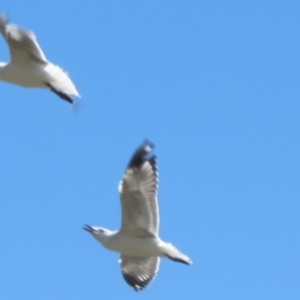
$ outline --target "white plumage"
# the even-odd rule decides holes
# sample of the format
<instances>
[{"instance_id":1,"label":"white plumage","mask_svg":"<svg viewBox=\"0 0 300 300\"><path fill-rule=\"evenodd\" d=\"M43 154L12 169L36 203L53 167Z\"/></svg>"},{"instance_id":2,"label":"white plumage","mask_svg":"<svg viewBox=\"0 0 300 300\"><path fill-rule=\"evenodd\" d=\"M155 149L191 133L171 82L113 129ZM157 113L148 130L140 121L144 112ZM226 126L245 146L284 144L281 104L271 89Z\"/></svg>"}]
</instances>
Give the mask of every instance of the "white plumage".
<instances>
[{"instance_id":1,"label":"white plumage","mask_svg":"<svg viewBox=\"0 0 300 300\"><path fill-rule=\"evenodd\" d=\"M0 17L0 32L4 38L9 48L10 56L10 62L6 63L0 63L0 80L26 87L36 87L49 89L63 99L73 104L72 96L80 97L73 83L66 72L63 71L60 67L53 64L47 60L43 52L37 42L36 38L32 32L24 30L15 25L7 24L7 15L3 13Z\"/></svg>"},{"instance_id":2,"label":"white plumage","mask_svg":"<svg viewBox=\"0 0 300 300\"><path fill-rule=\"evenodd\" d=\"M145 141L136 151L131 159L119 186L122 214L121 227L119 231L111 231L104 228L85 225L84 229L89 232L106 248L121 253L120 260L121 271L126 282L137 291L145 288L150 281L154 278L159 268L160 257L167 257L172 260L186 264L192 264L191 260L185 255L178 251L172 244L164 242L160 239L158 234L159 220L159 214L157 200L158 176L156 161L156 156L149 153L153 150L154 146L151 142Z\"/></svg>"}]
</instances>

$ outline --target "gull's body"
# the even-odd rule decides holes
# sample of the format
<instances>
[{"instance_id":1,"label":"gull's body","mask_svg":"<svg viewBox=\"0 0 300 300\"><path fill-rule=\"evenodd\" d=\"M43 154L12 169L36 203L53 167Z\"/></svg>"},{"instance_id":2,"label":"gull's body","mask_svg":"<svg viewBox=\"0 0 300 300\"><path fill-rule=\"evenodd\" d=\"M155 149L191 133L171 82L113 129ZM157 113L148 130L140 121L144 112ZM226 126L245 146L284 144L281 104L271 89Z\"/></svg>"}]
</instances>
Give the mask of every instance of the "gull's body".
<instances>
[{"instance_id":1,"label":"gull's body","mask_svg":"<svg viewBox=\"0 0 300 300\"><path fill-rule=\"evenodd\" d=\"M39 46L33 33L22 29L14 25L8 25L6 13L0 16L0 32L8 45L10 54L10 62L6 63L0 62L0 80L25 87L30 87L45 88L49 89L63 99L73 104L72 96L80 97L73 83L67 74L59 67L53 64L47 60L43 52Z\"/></svg>"},{"instance_id":2,"label":"gull's body","mask_svg":"<svg viewBox=\"0 0 300 300\"><path fill-rule=\"evenodd\" d=\"M137 291L143 289L155 276L158 270L160 261L160 257L167 257L172 260L186 264L192 264L191 260L185 255L178 251L172 244L164 242L160 239L158 234L159 222L159 216L157 200L157 194L158 176L155 156L148 155L153 149L153 144L149 142L145 141L137 150L130 161L119 187L122 211L122 219L120 231L112 231L99 227L93 227L85 224L84 229L91 233L106 249L121 253L120 261L122 274L127 283Z\"/></svg>"}]
</instances>

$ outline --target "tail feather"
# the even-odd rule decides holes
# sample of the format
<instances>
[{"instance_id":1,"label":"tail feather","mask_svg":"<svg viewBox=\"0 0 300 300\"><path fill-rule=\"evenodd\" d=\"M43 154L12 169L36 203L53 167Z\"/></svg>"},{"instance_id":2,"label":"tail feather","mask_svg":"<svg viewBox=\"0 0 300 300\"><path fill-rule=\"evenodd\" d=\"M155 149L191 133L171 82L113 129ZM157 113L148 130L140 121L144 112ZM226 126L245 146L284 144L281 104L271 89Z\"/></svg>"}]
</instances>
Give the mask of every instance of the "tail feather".
<instances>
[{"instance_id":1,"label":"tail feather","mask_svg":"<svg viewBox=\"0 0 300 300\"><path fill-rule=\"evenodd\" d=\"M167 252L165 252L165 256L170 259L176 262L178 262L189 265L193 263L192 262L190 258L186 255L182 253L176 248L171 244L167 244L168 246Z\"/></svg>"},{"instance_id":2,"label":"tail feather","mask_svg":"<svg viewBox=\"0 0 300 300\"><path fill-rule=\"evenodd\" d=\"M178 262L188 265L192 264L192 262L188 257L184 258L178 257L172 257L167 254L165 254L166 257L176 262Z\"/></svg>"}]
</instances>

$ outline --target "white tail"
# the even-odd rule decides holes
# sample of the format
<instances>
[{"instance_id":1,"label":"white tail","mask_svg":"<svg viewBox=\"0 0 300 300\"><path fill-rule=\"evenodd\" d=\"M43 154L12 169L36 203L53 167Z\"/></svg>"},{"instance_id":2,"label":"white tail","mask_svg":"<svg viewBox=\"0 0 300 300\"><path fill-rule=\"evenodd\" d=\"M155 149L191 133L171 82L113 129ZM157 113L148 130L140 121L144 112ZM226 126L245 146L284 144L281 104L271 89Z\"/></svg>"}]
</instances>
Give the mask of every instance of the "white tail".
<instances>
[{"instance_id":1,"label":"white tail","mask_svg":"<svg viewBox=\"0 0 300 300\"><path fill-rule=\"evenodd\" d=\"M165 246L165 256L174 261L177 262L183 263L188 265L192 264L192 262L190 258L184 254L182 253L175 247L171 244L170 243L166 243Z\"/></svg>"}]
</instances>

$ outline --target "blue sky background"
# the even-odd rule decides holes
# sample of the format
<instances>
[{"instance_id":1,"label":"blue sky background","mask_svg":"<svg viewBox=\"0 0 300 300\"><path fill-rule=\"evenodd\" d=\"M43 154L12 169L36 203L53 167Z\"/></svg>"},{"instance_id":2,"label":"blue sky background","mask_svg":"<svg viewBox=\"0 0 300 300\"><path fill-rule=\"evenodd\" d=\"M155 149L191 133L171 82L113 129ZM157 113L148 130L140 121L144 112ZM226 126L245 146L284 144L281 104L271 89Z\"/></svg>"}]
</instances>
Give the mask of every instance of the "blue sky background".
<instances>
[{"instance_id":1,"label":"blue sky background","mask_svg":"<svg viewBox=\"0 0 300 300\"><path fill-rule=\"evenodd\" d=\"M300 299L300 244L299 239L300 181L300 1L159 1L37 1L3 0L1 10L9 12L12 22L34 31L48 59L68 71L82 97L75 113L69 105L47 90L22 88L1 82L0 119L0 299L56 300L103 299L234 299ZM118 229L120 224L120 209L117 186L130 157L141 141L146 137L154 141L159 159L160 180L159 197L162 238L171 242L193 259L194 265L187 266L163 260L157 277L148 288L137 294L123 280L117 263L118 255L106 250L81 228L84 223ZM9 59L7 46L0 40L0 60L5 61Z\"/></svg>"}]
</instances>

